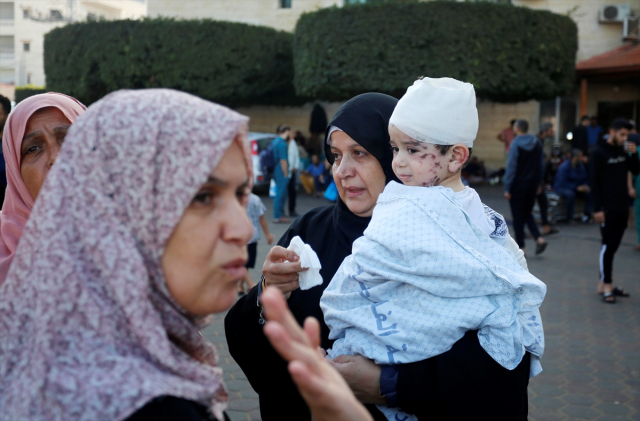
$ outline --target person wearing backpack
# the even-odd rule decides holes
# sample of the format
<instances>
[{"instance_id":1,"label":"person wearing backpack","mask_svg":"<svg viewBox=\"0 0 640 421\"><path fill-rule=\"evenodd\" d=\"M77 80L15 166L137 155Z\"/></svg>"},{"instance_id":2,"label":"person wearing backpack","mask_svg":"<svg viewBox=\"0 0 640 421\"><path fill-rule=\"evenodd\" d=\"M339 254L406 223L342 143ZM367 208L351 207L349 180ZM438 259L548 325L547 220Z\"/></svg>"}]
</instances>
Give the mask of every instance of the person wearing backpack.
<instances>
[{"instance_id":1,"label":"person wearing backpack","mask_svg":"<svg viewBox=\"0 0 640 421\"><path fill-rule=\"evenodd\" d=\"M280 124L276 129L277 136L268 147L272 150L274 167L273 175L276 185L276 195L274 199L274 223L288 223L292 222L288 218L284 217L284 206L287 196L289 179L288 156L288 144L291 138L291 130L289 126Z\"/></svg>"}]
</instances>

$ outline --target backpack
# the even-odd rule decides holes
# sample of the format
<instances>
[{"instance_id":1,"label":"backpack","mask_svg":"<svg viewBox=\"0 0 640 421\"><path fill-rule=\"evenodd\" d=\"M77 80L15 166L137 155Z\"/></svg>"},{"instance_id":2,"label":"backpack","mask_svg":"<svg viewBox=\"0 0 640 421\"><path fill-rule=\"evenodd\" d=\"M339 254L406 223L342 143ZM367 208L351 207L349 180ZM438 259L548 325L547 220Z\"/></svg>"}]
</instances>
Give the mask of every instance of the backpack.
<instances>
[{"instance_id":1,"label":"backpack","mask_svg":"<svg viewBox=\"0 0 640 421\"><path fill-rule=\"evenodd\" d=\"M274 154L274 148L276 141L280 138L276 138L262 151L260 152L259 157L259 161L261 170L263 174L272 174L275 168L276 164Z\"/></svg>"}]
</instances>

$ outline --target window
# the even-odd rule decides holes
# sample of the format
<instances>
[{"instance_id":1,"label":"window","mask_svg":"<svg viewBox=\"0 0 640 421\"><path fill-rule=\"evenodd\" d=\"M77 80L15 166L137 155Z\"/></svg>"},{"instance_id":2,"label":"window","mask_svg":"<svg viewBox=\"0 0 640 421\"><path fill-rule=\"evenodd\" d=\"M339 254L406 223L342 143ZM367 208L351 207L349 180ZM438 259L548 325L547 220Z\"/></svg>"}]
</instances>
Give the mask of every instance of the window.
<instances>
[{"instance_id":1,"label":"window","mask_svg":"<svg viewBox=\"0 0 640 421\"><path fill-rule=\"evenodd\" d=\"M30 50L30 42L24 42L23 45L23 51L25 52L29 52Z\"/></svg>"},{"instance_id":2,"label":"window","mask_svg":"<svg viewBox=\"0 0 640 421\"><path fill-rule=\"evenodd\" d=\"M292 0L280 0L280 8L291 8L292 6Z\"/></svg>"},{"instance_id":3,"label":"window","mask_svg":"<svg viewBox=\"0 0 640 421\"><path fill-rule=\"evenodd\" d=\"M0 36L0 53L8 53L13 54L14 52L14 36L6 36L2 35L4 36Z\"/></svg>"},{"instance_id":4,"label":"window","mask_svg":"<svg viewBox=\"0 0 640 421\"><path fill-rule=\"evenodd\" d=\"M29 9L23 9L23 19L29 19L31 16L31 10Z\"/></svg>"},{"instance_id":5,"label":"window","mask_svg":"<svg viewBox=\"0 0 640 421\"><path fill-rule=\"evenodd\" d=\"M14 4L13 2L9 3L3 3L0 3L0 19L5 20L13 20L14 18Z\"/></svg>"},{"instance_id":6,"label":"window","mask_svg":"<svg viewBox=\"0 0 640 421\"><path fill-rule=\"evenodd\" d=\"M33 74L29 73L27 75L27 80L26 84L29 85L33 82L31 82L32 76L32 75Z\"/></svg>"},{"instance_id":7,"label":"window","mask_svg":"<svg viewBox=\"0 0 640 421\"><path fill-rule=\"evenodd\" d=\"M61 11L56 9L52 9L51 11L50 9L50 19L54 21L60 21L64 19Z\"/></svg>"}]
</instances>

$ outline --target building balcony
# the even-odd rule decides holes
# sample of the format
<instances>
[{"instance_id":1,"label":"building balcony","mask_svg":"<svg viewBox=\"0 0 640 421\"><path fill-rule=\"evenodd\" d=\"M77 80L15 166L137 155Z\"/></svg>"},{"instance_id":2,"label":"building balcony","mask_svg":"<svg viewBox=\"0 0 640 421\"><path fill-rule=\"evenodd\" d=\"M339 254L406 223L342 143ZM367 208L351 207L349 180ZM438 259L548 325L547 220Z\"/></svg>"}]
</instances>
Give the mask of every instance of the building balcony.
<instances>
[{"instance_id":1,"label":"building balcony","mask_svg":"<svg viewBox=\"0 0 640 421\"><path fill-rule=\"evenodd\" d=\"M0 19L0 27L6 28L10 27L14 27L14 23L16 21L13 19Z\"/></svg>"},{"instance_id":2,"label":"building balcony","mask_svg":"<svg viewBox=\"0 0 640 421\"><path fill-rule=\"evenodd\" d=\"M4 52L0 52L0 67L3 68L11 68L15 67L15 54L13 53Z\"/></svg>"}]
</instances>

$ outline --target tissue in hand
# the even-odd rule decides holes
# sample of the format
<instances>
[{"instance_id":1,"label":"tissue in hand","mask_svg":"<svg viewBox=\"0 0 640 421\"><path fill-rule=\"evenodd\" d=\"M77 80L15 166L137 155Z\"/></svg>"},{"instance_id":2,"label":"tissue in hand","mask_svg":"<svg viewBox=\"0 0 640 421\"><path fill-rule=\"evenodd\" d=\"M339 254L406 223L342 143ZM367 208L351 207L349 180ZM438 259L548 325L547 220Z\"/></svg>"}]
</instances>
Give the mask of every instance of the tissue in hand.
<instances>
[{"instance_id":1,"label":"tissue in hand","mask_svg":"<svg viewBox=\"0 0 640 421\"><path fill-rule=\"evenodd\" d=\"M321 285L323 281L319 273L321 265L316 253L314 251L309 245L304 243L299 236L295 236L291 241L288 250L292 250L299 256L302 269L303 268L309 268L305 271L299 272L299 281L300 289L307 290L318 285Z\"/></svg>"}]
</instances>

